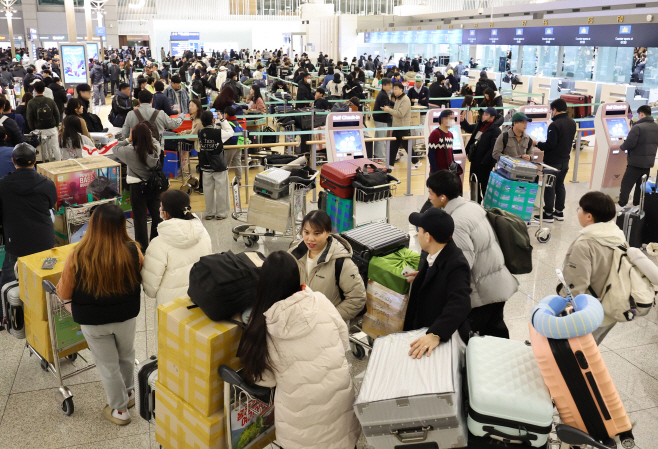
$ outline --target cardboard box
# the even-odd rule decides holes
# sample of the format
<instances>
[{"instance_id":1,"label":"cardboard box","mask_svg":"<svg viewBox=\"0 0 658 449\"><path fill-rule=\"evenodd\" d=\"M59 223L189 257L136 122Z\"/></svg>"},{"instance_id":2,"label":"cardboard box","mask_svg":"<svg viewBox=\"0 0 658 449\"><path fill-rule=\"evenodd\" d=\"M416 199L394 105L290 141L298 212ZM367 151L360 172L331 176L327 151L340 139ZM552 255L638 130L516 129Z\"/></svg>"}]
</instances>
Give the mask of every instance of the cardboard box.
<instances>
[{"instance_id":1,"label":"cardboard box","mask_svg":"<svg viewBox=\"0 0 658 449\"><path fill-rule=\"evenodd\" d=\"M18 258L19 295L24 304L24 316L34 321L48 321L47 311L46 293L42 285L43 280L47 280L56 285L60 278L64 265L66 259L76 244L72 244L55 248L23 257ZM53 269L49 270L44 270L41 268L44 260L49 257L57 258L57 262Z\"/></svg>"},{"instance_id":2,"label":"cardboard box","mask_svg":"<svg viewBox=\"0 0 658 449\"><path fill-rule=\"evenodd\" d=\"M26 342L33 348L44 358L49 362L53 364L54 360L48 321L35 320L25 317ZM75 335L79 333L81 335L80 325L76 323L69 317L64 324L70 324L65 332L58 334L58 338L59 342L68 341L72 338L76 339ZM60 353L60 359L71 354L79 352L89 347L84 339L78 344Z\"/></svg>"},{"instance_id":3,"label":"cardboard box","mask_svg":"<svg viewBox=\"0 0 658 449\"><path fill-rule=\"evenodd\" d=\"M285 233L290 225L290 198L286 197L276 200L264 196L259 194L252 194L249 199L247 222L253 225L276 231Z\"/></svg>"},{"instance_id":4,"label":"cardboard box","mask_svg":"<svg viewBox=\"0 0 658 449\"><path fill-rule=\"evenodd\" d=\"M240 327L235 324L227 322L216 322L209 319L200 308L187 309L192 303L188 297L177 299L158 307L158 331L159 381L167 388L180 397L205 416L209 416L223 408L224 385L218 373L219 366L225 364L236 370L240 367L237 351L242 332Z\"/></svg>"},{"instance_id":5,"label":"cardboard box","mask_svg":"<svg viewBox=\"0 0 658 449\"><path fill-rule=\"evenodd\" d=\"M372 338L402 331L408 303L408 295L398 293L381 285L369 279L367 287L367 298L366 303L367 313L363 316L362 331Z\"/></svg>"},{"instance_id":6,"label":"cardboard box","mask_svg":"<svg viewBox=\"0 0 658 449\"><path fill-rule=\"evenodd\" d=\"M155 382L157 392L155 405L156 425L156 442L166 448L188 449L198 448L227 449L228 445L226 434L226 424L223 408L208 417L200 413L167 388L159 380Z\"/></svg>"},{"instance_id":7,"label":"cardboard box","mask_svg":"<svg viewBox=\"0 0 658 449\"><path fill-rule=\"evenodd\" d=\"M55 183L57 192L57 209L61 208L61 203L64 199L71 204L83 204L88 202L120 196L121 186L120 164L104 156L94 156L81 159L72 159L41 164L37 165L37 172L51 179Z\"/></svg>"}]
</instances>

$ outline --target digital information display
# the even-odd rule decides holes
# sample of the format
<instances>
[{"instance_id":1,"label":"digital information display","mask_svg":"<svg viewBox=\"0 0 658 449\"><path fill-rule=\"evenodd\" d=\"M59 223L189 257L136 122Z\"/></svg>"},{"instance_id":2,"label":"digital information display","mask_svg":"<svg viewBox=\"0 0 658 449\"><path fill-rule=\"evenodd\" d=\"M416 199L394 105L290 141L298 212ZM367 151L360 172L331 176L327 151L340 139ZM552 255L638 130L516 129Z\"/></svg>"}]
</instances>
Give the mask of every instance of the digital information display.
<instances>
[{"instance_id":1,"label":"digital information display","mask_svg":"<svg viewBox=\"0 0 658 449\"><path fill-rule=\"evenodd\" d=\"M539 122L530 122L527 124L526 133L534 140L538 142L545 142L547 139L548 126L548 122L543 122L537 121Z\"/></svg>"},{"instance_id":2,"label":"digital information display","mask_svg":"<svg viewBox=\"0 0 658 449\"><path fill-rule=\"evenodd\" d=\"M178 57L182 56L187 51L193 51L195 50L200 51L202 44L198 42L171 42L171 52L172 56Z\"/></svg>"},{"instance_id":3,"label":"digital information display","mask_svg":"<svg viewBox=\"0 0 658 449\"><path fill-rule=\"evenodd\" d=\"M361 136L359 130L347 130L343 131L334 131L334 140L335 146L337 153L363 153L363 150L361 142Z\"/></svg>"},{"instance_id":4,"label":"digital information display","mask_svg":"<svg viewBox=\"0 0 658 449\"><path fill-rule=\"evenodd\" d=\"M625 118L607 118L606 122L608 129L609 134L611 138L626 138L629 131L628 124Z\"/></svg>"},{"instance_id":5,"label":"digital information display","mask_svg":"<svg viewBox=\"0 0 658 449\"><path fill-rule=\"evenodd\" d=\"M80 84L87 83L87 79L88 75L87 70L87 65L85 59L85 48L81 45L61 45L61 55L63 71L63 82L66 84Z\"/></svg>"},{"instance_id":6,"label":"digital information display","mask_svg":"<svg viewBox=\"0 0 658 449\"><path fill-rule=\"evenodd\" d=\"M87 58L90 59L98 59L98 45L95 43L88 43L86 44L87 48Z\"/></svg>"},{"instance_id":7,"label":"digital information display","mask_svg":"<svg viewBox=\"0 0 658 449\"><path fill-rule=\"evenodd\" d=\"M364 43L422 43L445 44L462 44L462 30L422 30L420 31L382 32L368 32L364 34Z\"/></svg>"},{"instance_id":8,"label":"digital information display","mask_svg":"<svg viewBox=\"0 0 658 449\"><path fill-rule=\"evenodd\" d=\"M171 32L170 39L172 41L182 41L199 40L200 38L200 33L198 32Z\"/></svg>"}]
</instances>

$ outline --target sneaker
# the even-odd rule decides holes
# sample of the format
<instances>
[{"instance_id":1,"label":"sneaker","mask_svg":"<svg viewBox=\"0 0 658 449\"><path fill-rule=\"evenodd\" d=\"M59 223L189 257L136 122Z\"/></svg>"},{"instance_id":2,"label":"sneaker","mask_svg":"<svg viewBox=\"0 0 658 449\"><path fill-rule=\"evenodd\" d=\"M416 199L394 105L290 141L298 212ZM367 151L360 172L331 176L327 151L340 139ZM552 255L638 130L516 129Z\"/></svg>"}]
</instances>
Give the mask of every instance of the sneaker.
<instances>
[{"instance_id":1,"label":"sneaker","mask_svg":"<svg viewBox=\"0 0 658 449\"><path fill-rule=\"evenodd\" d=\"M214 217L214 215L205 215L204 219L207 220L212 220Z\"/></svg>"},{"instance_id":2,"label":"sneaker","mask_svg":"<svg viewBox=\"0 0 658 449\"><path fill-rule=\"evenodd\" d=\"M622 206L617 203L615 205L616 212L619 214L623 213L627 208L629 206Z\"/></svg>"},{"instance_id":3,"label":"sneaker","mask_svg":"<svg viewBox=\"0 0 658 449\"><path fill-rule=\"evenodd\" d=\"M564 221L564 216L563 211L556 211L553 213L553 217L557 220L560 221Z\"/></svg>"},{"instance_id":4,"label":"sneaker","mask_svg":"<svg viewBox=\"0 0 658 449\"><path fill-rule=\"evenodd\" d=\"M131 417L129 411L120 412L115 409L113 409L107 404L103 410L103 416L109 421L113 423L121 426L129 424L131 421Z\"/></svg>"},{"instance_id":5,"label":"sneaker","mask_svg":"<svg viewBox=\"0 0 658 449\"><path fill-rule=\"evenodd\" d=\"M413 165L412 169L415 170L421 167L424 164L421 162L419 162L414 165Z\"/></svg>"},{"instance_id":6,"label":"sneaker","mask_svg":"<svg viewBox=\"0 0 658 449\"><path fill-rule=\"evenodd\" d=\"M228 217L216 216L215 219L218 220L223 220L227 218Z\"/></svg>"},{"instance_id":7,"label":"sneaker","mask_svg":"<svg viewBox=\"0 0 658 449\"><path fill-rule=\"evenodd\" d=\"M543 215L543 222L549 223L553 223L554 222L554 218L552 214L550 214L550 215L544 212ZM540 216L538 215L534 215L533 218L534 219L538 221L540 220Z\"/></svg>"},{"instance_id":8,"label":"sneaker","mask_svg":"<svg viewBox=\"0 0 658 449\"><path fill-rule=\"evenodd\" d=\"M135 407L135 395L134 390L131 390L128 394L129 402L128 400L127 408L131 408Z\"/></svg>"}]
</instances>

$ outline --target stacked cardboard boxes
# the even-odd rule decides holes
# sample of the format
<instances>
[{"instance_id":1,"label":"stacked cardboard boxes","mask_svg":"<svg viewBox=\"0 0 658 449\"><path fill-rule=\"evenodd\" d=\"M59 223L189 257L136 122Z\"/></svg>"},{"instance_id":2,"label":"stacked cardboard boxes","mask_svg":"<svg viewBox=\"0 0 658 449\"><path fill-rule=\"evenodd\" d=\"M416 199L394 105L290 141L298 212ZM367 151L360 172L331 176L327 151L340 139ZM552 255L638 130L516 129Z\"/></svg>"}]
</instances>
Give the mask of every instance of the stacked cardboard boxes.
<instances>
[{"instance_id":1,"label":"stacked cardboard boxes","mask_svg":"<svg viewBox=\"0 0 658 449\"><path fill-rule=\"evenodd\" d=\"M227 365L234 369L240 368L237 352L242 332L238 325L228 322L216 322L209 319L200 308L194 306L189 298L180 298L158 307L158 380L156 384L156 441L165 448L214 448L223 449L228 447L227 426L226 420L231 417L224 407L224 384L218 373L219 365ZM257 445L253 449L265 446Z\"/></svg>"},{"instance_id":2,"label":"stacked cardboard boxes","mask_svg":"<svg viewBox=\"0 0 658 449\"><path fill-rule=\"evenodd\" d=\"M50 335L46 293L42 285L43 281L49 281L56 285L61 276L65 261L76 245L72 244L18 258L19 295L24 304L24 315L27 341L40 355L52 364L54 360ZM80 343L60 354L63 357L81 351L87 347L79 325L73 321L72 317L68 316L59 318L55 317L58 334L58 346L63 347L71 344ZM53 269L47 270L41 269L45 258L56 258L57 262Z\"/></svg>"},{"instance_id":3,"label":"stacked cardboard boxes","mask_svg":"<svg viewBox=\"0 0 658 449\"><path fill-rule=\"evenodd\" d=\"M519 216L525 221L530 221L538 191L538 184L510 180L493 171L490 176L483 204L484 209L499 208Z\"/></svg>"}]
</instances>

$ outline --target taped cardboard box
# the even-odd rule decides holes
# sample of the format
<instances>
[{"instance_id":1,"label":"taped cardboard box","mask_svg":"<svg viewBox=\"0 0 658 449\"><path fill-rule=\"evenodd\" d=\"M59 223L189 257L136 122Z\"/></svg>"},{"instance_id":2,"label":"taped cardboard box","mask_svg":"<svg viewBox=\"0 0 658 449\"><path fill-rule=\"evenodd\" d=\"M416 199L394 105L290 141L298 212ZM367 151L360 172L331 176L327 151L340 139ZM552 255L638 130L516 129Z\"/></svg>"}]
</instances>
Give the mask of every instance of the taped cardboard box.
<instances>
[{"instance_id":1,"label":"taped cardboard box","mask_svg":"<svg viewBox=\"0 0 658 449\"><path fill-rule=\"evenodd\" d=\"M225 364L236 370L240 367L237 351L242 332L238 325L227 322L216 322L209 319L199 307L188 309L193 304L189 297L174 300L158 307L158 332L159 382L207 417L223 408L224 385L218 373L219 366Z\"/></svg>"},{"instance_id":2,"label":"taped cardboard box","mask_svg":"<svg viewBox=\"0 0 658 449\"><path fill-rule=\"evenodd\" d=\"M362 331L372 338L399 332L403 330L406 311L408 303L408 295L398 293L369 279L367 287L367 298L366 303L367 313L363 316Z\"/></svg>"},{"instance_id":3,"label":"taped cardboard box","mask_svg":"<svg viewBox=\"0 0 658 449\"><path fill-rule=\"evenodd\" d=\"M65 260L75 247L75 243L55 248L30 255L18 258L19 295L24 304L24 315L33 321L48 321L47 311L46 293L42 285L43 280L47 280L57 285L64 267ZM53 269L47 270L41 268L45 259L50 257L57 258L57 262Z\"/></svg>"},{"instance_id":4,"label":"taped cardboard box","mask_svg":"<svg viewBox=\"0 0 658 449\"><path fill-rule=\"evenodd\" d=\"M285 233L289 227L290 223L290 197L285 197L279 200L275 200L258 194L254 194L249 197L249 202L247 222L255 226L262 227L268 229Z\"/></svg>"},{"instance_id":5,"label":"taped cardboard box","mask_svg":"<svg viewBox=\"0 0 658 449\"><path fill-rule=\"evenodd\" d=\"M120 164L104 156L93 156L80 159L72 159L41 164L37 165L37 172L52 180L55 184L57 192L57 210L61 207L62 201L65 200L71 204L83 204L88 202L120 196L121 186Z\"/></svg>"},{"instance_id":6,"label":"taped cardboard box","mask_svg":"<svg viewBox=\"0 0 658 449\"><path fill-rule=\"evenodd\" d=\"M168 389L159 380L155 382L157 395L155 404L156 426L156 442L165 448L188 449L206 448L213 449L227 449L226 425L224 413L222 409L209 416L205 416Z\"/></svg>"},{"instance_id":7,"label":"taped cardboard box","mask_svg":"<svg viewBox=\"0 0 658 449\"><path fill-rule=\"evenodd\" d=\"M54 359L51 341L48 321L35 320L25 317L26 342L40 355L50 363L54 363ZM75 323L69 316L64 323L66 329L57 335L60 342L70 341L71 342L82 339L78 344L60 353L60 358L76 353L88 348L87 343L82 336L79 324ZM76 338L79 332L80 337Z\"/></svg>"}]
</instances>

